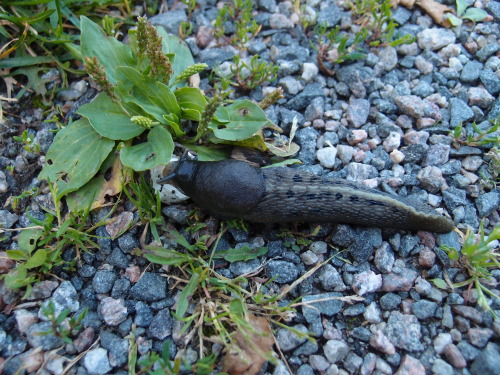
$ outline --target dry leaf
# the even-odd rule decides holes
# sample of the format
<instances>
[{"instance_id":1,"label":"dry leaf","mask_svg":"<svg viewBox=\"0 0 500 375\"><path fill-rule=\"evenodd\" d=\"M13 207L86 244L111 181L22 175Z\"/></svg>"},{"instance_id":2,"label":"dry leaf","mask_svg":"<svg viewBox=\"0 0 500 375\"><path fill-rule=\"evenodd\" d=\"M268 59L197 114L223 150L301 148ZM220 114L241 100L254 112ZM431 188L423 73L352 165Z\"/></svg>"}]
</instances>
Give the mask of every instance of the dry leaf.
<instances>
[{"instance_id":1,"label":"dry leaf","mask_svg":"<svg viewBox=\"0 0 500 375\"><path fill-rule=\"evenodd\" d=\"M445 17L445 13L454 13L453 9L434 0L392 0L391 2L393 7L396 7L398 5L402 5L410 9L412 9L415 4L422 8L436 23L442 26L448 27L450 26Z\"/></svg>"},{"instance_id":2,"label":"dry leaf","mask_svg":"<svg viewBox=\"0 0 500 375\"><path fill-rule=\"evenodd\" d=\"M115 219L111 223L107 224L105 228L112 239L114 239L120 235L128 229L133 220L133 213L126 211L113 218Z\"/></svg>"},{"instance_id":3,"label":"dry leaf","mask_svg":"<svg viewBox=\"0 0 500 375\"><path fill-rule=\"evenodd\" d=\"M233 338L235 343L233 347L226 352L223 361L223 371L231 375L254 375L258 373L266 360L264 354L272 350L274 342L274 337L267 320L262 317L257 317L249 314L249 323L253 326L253 331L237 331Z\"/></svg>"}]
</instances>

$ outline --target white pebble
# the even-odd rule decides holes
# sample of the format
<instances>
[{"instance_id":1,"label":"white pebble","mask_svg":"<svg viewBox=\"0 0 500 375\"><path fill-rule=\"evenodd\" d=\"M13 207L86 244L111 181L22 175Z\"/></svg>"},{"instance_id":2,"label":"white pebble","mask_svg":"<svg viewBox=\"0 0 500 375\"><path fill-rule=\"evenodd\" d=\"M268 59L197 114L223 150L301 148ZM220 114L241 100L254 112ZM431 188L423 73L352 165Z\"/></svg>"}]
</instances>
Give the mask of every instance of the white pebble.
<instances>
[{"instance_id":1,"label":"white pebble","mask_svg":"<svg viewBox=\"0 0 500 375\"><path fill-rule=\"evenodd\" d=\"M393 150L390 154L390 157L394 164L399 164L403 161L405 156L401 151L397 150Z\"/></svg>"},{"instance_id":2,"label":"white pebble","mask_svg":"<svg viewBox=\"0 0 500 375\"><path fill-rule=\"evenodd\" d=\"M401 140L401 135L397 132L390 132L389 136L386 139L383 143L383 146L385 150L389 153L396 149L400 146Z\"/></svg>"},{"instance_id":3,"label":"white pebble","mask_svg":"<svg viewBox=\"0 0 500 375\"><path fill-rule=\"evenodd\" d=\"M307 62L303 64L303 69L302 78L307 82L311 81L317 76L318 72L318 67L313 63L307 63Z\"/></svg>"},{"instance_id":4,"label":"white pebble","mask_svg":"<svg viewBox=\"0 0 500 375\"><path fill-rule=\"evenodd\" d=\"M335 164L335 158L337 153L337 149L334 147L326 147L317 151L316 156L321 165L326 168L332 168Z\"/></svg>"}]
</instances>

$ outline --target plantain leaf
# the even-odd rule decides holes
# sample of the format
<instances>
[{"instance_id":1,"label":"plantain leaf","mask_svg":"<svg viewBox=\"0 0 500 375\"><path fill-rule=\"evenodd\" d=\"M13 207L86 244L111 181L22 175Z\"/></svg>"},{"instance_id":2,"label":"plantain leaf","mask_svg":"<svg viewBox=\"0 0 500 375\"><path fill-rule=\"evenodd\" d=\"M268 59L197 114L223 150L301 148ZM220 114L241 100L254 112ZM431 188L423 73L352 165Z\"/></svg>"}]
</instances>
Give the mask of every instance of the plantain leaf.
<instances>
[{"instance_id":1,"label":"plantain leaf","mask_svg":"<svg viewBox=\"0 0 500 375\"><path fill-rule=\"evenodd\" d=\"M137 61L133 55L130 47L120 42L114 38L107 36L98 25L85 16L81 16L81 52L83 56L91 58L96 56L105 69L106 75L112 84L116 84L120 74L117 68L120 66L137 66Z\"/></svg>"},{"instance_id":2,"label":"plantain leaf","mask_svg":"<svg viewBox=\"0 0 500 375\"><path fill-rule=\"evenodd\" d=\"M157 126L149 131L147 142L131 146L125 146L120 152L120 158L123 164L124 165L138 171L150 169L160 164L167 164L169 161L174 149L174 143L171 135L163 126Z\"/></svg>"},{"instance_id":3,"label":"plantain leaf","mask_svg":"<svg viewBox=\"0 0 500 375\"><path fill-rule=\"evenodd\" d=\"M268 120L264 111L256 104L246 99L244 100L240 100L226 107L229 122L223 123L216 121L214 121L208 125L212 130L215 136L223 140L238 141L246 139L252 136L266 124ZM222 112L217 115L217 117L222 116Z\"/></svg>"},{"instance_id":4,"label":"plantain leaf","mask_svg":"<svg viewBox=\"0 0 500 375\"><path fill-rule=\"evenodd\" d=\"M47 161L38 178L41 179L48 179L52 182L57 182L57 197L59 198L70 192L75 191L85 184L95 175L106 158L114 147L115 142L98 134L90 124L88 120L82 118L58 132L46 156Z\"/></svg>"},{"instance_id":5,"label":"plantain leaf","mask_svg":"<svg viewBox=\"0 0 500 375\"><path fill-rule=\"evenodd\" d=\"M145 128L135 123L130 120L131 116L139 114L137 113L127 113L121 105L113 102L105 93L100 93L92 102L84 105L78 109L78 113L87 118L95 131L104 137L114 140L128 140L137 136L144 132Z\"/></svg>"}]
</instances>

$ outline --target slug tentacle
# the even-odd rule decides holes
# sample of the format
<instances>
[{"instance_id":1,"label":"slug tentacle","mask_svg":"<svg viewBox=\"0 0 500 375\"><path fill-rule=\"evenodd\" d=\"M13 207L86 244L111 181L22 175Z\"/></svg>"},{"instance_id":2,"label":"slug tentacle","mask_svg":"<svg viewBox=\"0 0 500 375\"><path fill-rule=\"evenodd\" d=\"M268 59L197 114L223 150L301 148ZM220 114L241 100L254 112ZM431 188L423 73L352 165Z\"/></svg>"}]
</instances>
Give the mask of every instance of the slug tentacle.
<instances>
[{"instance_id":1,"label":"slug tentacle","mask_svg":"<svg viewBox=\"0 0 500 375\"><path fill-rule=\"evenodd\" d=\"M451 231L454 226L453 222L428 206L413 199L394 196L344 180L320 177L306 172L283 167L261 169L252 167L245 162L234 160L226 160L218 162L201 162L185 160L179 163L171 178L185 194L192 198L199 206L219 216L226 218L238 218L262 223L297 222L334 222L377 227L388 227L407 230L425 230L444 233Z\"/></svg>"}]
</instances>

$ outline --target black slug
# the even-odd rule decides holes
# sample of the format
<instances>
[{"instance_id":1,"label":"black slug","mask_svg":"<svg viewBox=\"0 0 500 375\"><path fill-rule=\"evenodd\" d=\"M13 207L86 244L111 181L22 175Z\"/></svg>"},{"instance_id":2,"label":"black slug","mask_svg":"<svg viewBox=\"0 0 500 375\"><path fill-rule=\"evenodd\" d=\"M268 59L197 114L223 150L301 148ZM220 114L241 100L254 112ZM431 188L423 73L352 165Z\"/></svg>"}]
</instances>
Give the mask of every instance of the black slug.
<instances>
[{"instance_id":1,"label":"black slug","mask_svg":"<svg viewBox=\"0 0 500 375\"><path fill-rule=\"evenodd\" d=\"M409 198L395 196L345 180L320 177L306 172L284 167L255 168L242 161L228 160L213 162L202 162L181 159L177 164L173 173L159 180L158 184L172 181L201 207L213 214L222 218L241 218L249 221L263 223L302 222L334 222L376 227L386 227L413 231L424 230L441 233L451 232L455 224L425 204Z\"/></svg>"}]
</instances>

